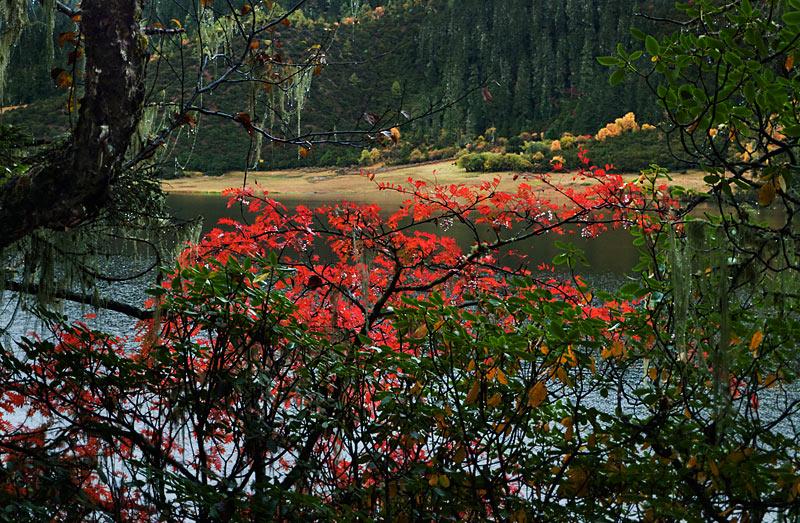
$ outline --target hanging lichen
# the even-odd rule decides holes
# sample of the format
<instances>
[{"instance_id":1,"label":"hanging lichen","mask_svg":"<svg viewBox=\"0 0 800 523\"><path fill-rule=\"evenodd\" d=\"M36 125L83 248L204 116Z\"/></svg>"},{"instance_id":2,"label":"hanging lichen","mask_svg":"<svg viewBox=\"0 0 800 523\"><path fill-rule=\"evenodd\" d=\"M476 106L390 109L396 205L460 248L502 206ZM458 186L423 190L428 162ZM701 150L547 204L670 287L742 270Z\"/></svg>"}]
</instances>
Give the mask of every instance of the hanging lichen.
<instances>
[{"instance_id":1,"label":"hanging lichen","mask_svg":"<svg viewBox=\"0 0 800 523\"><path fill-rule=\"evenodd\" d=\"M54 38L53 38L55 27L55 0L40 0L45 18L45 31L44 35L46 48L46 52L48 63L51 63L54 58Z\"/></svg>"},{"instance_id":2,"label":"hanging lichen","mask_svg":"<svg viewBox=\"0 0 800 523\"><path fill-rule=\"evenodd\" d=\"M686 245L678 241L674 227L669 227L669 253L671 268L671 274L675 322L674 329L676 349L683 360L686 356L686 332L689 298L691 292L690 285L690 265L686 251Z\"/></svg>"},{"instance_id":3,"label":"hanging lichen","mask_svg":"<svg viewBox=\"0 0 800 523\"><path fill-rule=\"evenodd\" d=\"M296 114L297 136L301 136L301 125L302 111L309 91L311 86L312 78L311 72L307 69L301 69L298 73L289 90L289 95Z\"/></svg>"},{"instance_id":4,"label":"hanging lichen","mask_svg":"<svg viewBox=\"0 0 800 523\"><path fill-rule=\"evenodd\" d=\"M7 77L6 72L12 52L18 39L25 27L29 24L29 20L27 12L27 2L20 0L0 0L0 105L3 100L5 83ZM50 33L48 36L52 47L52 34Z\"/></svg>"}]
</instances>

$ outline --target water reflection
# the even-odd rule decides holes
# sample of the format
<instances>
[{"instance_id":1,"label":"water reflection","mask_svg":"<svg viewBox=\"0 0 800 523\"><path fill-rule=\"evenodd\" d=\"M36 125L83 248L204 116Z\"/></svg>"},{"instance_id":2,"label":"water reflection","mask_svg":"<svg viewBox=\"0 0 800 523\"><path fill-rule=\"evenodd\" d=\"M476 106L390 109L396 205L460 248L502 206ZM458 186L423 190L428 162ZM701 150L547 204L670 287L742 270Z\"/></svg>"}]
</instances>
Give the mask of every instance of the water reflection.
<instances>
[{"instance_id":1,"label":"water reflection","mask_svg":"<svg viewBox=\"0 0 800 523\"><path fill-rule=\"evenodd\" d=\"M595 239L583 238L576 229L565 235L548 234L532 238L515 246L511 249L527 256L529 266L536 267L543 263L549 264L560 251L555 245L555 241L568 242L583 250L590 267L579 267L578 271L583 274L600 273L622 274L630 271L639 262L639 252L632 242L633 239L629 231L617 229L608 231ZM167 202L171 210L178 218L186 219L204 216L203 230L204 234L216 226L220 218L226 217L245 221L249 219L248 213L239 206L227 207L228 198L217 195L173 194L168 197ZM419 229L425 232L440 234L452 237L463 247L468 247L473 241L470 231L456 223L447 229L433 224L429 224ZM316 206L335 203L329 200L300 198L296 197L282 197L278 199L290 210L302 205L312 208ZM398 208L396 203L393 207L386 205L382 207L387 216ZM323 258L331 254L320 248L318 253ZM371 203L357 200L353 203ZM488 233L486 239L492 239Z\"/></svg>"}]
</instances>

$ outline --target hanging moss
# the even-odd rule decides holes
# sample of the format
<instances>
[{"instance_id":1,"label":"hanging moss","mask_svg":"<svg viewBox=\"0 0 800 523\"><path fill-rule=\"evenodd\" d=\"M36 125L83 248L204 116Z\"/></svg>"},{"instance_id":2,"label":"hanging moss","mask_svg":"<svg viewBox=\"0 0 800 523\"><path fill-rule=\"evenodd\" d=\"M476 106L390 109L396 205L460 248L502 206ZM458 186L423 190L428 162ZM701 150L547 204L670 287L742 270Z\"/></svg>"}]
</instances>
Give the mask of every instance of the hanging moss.
<instances>
[{"instance_id":1,"label":"hanging moss","mask_svg":"<svg viewBox=\"0 0 800 523\"><path fill-rule=\"evenodd\" d=\"M11 56L14 47L23 30L29 25L29 20L27 12L27 2L22 2L18 0L0 0L0 104L2 104L5 84L7 76L6 72ZM46 4L55 0L47 0ZM50 46L52 46L52 38L50 38ZM53 33L48 33L49 37Z\"/></svg>"}]
</instances>

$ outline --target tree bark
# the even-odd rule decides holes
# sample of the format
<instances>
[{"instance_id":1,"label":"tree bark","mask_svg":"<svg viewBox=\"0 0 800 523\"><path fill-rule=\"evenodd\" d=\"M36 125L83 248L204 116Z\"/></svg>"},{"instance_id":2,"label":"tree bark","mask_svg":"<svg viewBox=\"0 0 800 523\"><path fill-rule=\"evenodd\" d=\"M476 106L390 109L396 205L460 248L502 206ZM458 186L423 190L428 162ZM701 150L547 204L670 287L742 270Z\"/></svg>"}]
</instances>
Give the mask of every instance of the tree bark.
<instances>
[{"instance_id":1,"label":"tree bark","mask_svg":"<svg viewBox=\"0 0 800 523\"><path fill-rule=\"evenodd\" d=\"M86 68L84 96L80 103L77 122L74 131L66 143L46 153L25 173L0 179L0 250L42 227L57 230L74 227L95 218L108 199L110 187L119 173L132 136L141 118L144 95L144 76L147 59L147 41L140 28L141 5L138 0L83 0L80 21L85 50Z\"/></svg>"}]
</instances>

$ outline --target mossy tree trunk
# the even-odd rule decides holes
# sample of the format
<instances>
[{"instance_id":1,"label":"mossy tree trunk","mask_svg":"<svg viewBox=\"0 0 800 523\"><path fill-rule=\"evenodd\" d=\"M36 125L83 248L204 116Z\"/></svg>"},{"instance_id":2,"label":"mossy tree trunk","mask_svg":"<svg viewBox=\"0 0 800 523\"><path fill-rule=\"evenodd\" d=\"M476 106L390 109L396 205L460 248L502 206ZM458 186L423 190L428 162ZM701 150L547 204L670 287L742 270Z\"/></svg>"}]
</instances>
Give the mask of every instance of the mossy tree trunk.
<instances>
[{"instance_id":1,"label":"mossy tree trunk","mask_svg":"<svg viewBox=\"0 0 800 523\"><path fill-rule=\"evenodd\" d=\"M144 97L144 69L146 62L146 40L140 28L141 7L138 0L83 0L80 23L84 40L86 63L85 87L73 133L67 142L38 159L37 164L26 172L0 180L0 250L42 227L58 230L75 227L96 217L108 199L110 187L119 173L132 136L141 116Z\"/></svg>"}]
</instances>

